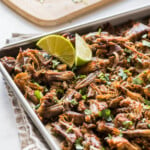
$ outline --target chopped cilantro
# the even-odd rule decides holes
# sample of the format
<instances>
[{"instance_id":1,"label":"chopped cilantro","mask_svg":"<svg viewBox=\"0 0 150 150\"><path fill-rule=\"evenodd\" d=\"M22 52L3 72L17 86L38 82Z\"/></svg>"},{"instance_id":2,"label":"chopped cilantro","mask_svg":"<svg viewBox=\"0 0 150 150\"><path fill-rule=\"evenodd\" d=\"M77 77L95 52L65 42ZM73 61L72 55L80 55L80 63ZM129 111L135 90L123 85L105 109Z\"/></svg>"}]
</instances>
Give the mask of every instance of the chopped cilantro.
<instances>
[{"instance_id":1,"label":"chopped cilantro","mask_svg":"<svg viewBox=\"0 0 150 150\"><path fill-rule=\"evenodd\" d=\"M81 75L77 76L77 79L81 79L86 77L86 75Z\"/></svg>"},{"instance_id":2,"label":"chopped cilantro","mask_svg":"<svg viewBox=\"0 0 150 150\"><path fill-rule=\"evenodd\" d=\"M83 94L82 99L86 100L88 98L86 97L88 96L84 95Z\"/></svg>"},{"instance_id":3,"label":"chopped cilantro","mask_svg":"<svg viewBox=\"0 0 150 150\"><path fill-rule=\"evenodd\" d=\"M109 86L111 83L109 80L109 76L111 76L107 73L105 74L101 72L98 76L99 78L100 79L104 81L106 81L106 82Z\"/></svg>"},{"instance_id":4,"label":"chopped cilantro","mask_svg":"<svg viewBox=\"0 0 150 150\"><path fill-rule=\"evenodd\" d=\"M50 55L46 53L43 53L43 57L47 59L50 59Z\"/></svg>"},{"instance_id":5,"label":"chopped cilantro","mask_svg":"<svg viewBox=\"0 0 150 150\"><path fill-rule=\"evenodd\" d=\"M57 94L60 93L60 94L64 94L64 90L62 89L58 89L56 90Z\"/></svg>"},{"instance_id":6,"label":"chopped cilantro","mask_svg":"<svg viewBox=\"0 0 150 150\"><path fill-rule=\"evenodd\" d=\"M124 70L125 73L131 74L132 73L128 70Z\"/></svg>"},{"instance_id":7,"label":"chopped cilantro","mask_svg":"<svg viewBox=\"0 0 150 150\"><path fill-rule=\"evenodd\" d=\"M48 88L46 86L44 89L45 94L47 91L48 93Z\"/></svg>"},{"instance_id":8,"label":"chopped cilantro","mask_svg":"<svg viewBox=\"0 0 150 150\"><path fill-rule=\"evenodd\" d=\"M145 104L150 106L150 101L146 99L144 101Z\"/></svg>"},{"instance_id":9,"label":"chopped cilantro","mask_svg":"<svg viewBox=\"0 0 150 150\"><path fill-rule=\"evenodd\" d=\"M132 125L133 125L133 122L131 121L124 121L123 124L125 128L127 128Z\"/></svg>"},{"instance_id":10,"label":"chopped cilantro","mask_svg":"<svg viewBox=\"0 0 150 150\"><path fill-rule=\"evenodd\" d=\"M112 121L112 116L111 115L108 117L104 119L109 122Z\"/></svg>"},{"instance_id":11,"label":"chopped cilantro","mask_svg":"<svg viewBox=\"0 0 150 150\"><path fill-rule=\"evenodd\" d=\"M59 63L60 65L60 62L56 60L52 60L53 65L52 66L53 70L54 69L58 66Z\"/></svg>"},{"instance_id":12,"label":"chopped cilantro","mask_svg":"<svg viewBox=\"0 0 150 150\"><path fill-rule=\"evenodd\" d=\"M104 109L102 112L102 117L109 117L111 113L110 109Z\"/></svg>"},{"instance_id":13,"label":"chopped cilantro","mask_svg":"<svg viewBox=\"0 0 150 150\"><path fill-rule=\"evenodd\" d=\"M82 140L82 137L78 138L75 142L75 146L76 150L83 150L84 148L82 144L81 145Z\"/></svg>"},{"instance_id":14,"label":"chopped cilantro","mask_svg":"<svg viewBox=\"0 0 150 150\"><path fill-rule=\"evenodd\" d=\"M143 47L144 46L150 47L150 42L145 40L142 40Z\"/></svg>"},{"instance_id":15,"label":"chopped cilantro","mask_svg":"<svg viewBox=\"0 0 150 150\"><path fill-rule=\"evenodd\" d=\"M79 103L74 99L72 99L71 102L72 105L77 105Z\"/></svg>"},{"instance_id":16,"label":"chopped cilantro","mask_svg":"<svg viewBox=\"0 0 150 150\"><path fill-rule=\"evenodd\" d=\"M120 69L119 72L119 74L118 75L122 77L123 80L126 80L128 76L127 75L123 70L124 69Z\"/></svg>"},{"instance_id":17,"label":"chopped cilantro","mask_svg":"<svg viewBox=\"0 0 150 150\"><path fill-rule=\"evenodd\" d=\"M137 58L138 62L141 63L142 63L142 61L138 56Z\"/></svg>"},{"instance_id":18,"label":"chopped cilantro","mask_svg":"<svg viewBox=\"0 0 150 150\"><path fill-rule=\"evenodd\" d=\"M58 103L59 101L55 95L53 98L53 99L55 103Z\"/></svg>"},{"instance_id":19,"label":"chopped cilantro","mask_svg":"<svg viewBox=\"0 0 150 150\"><path fill-rule=\"evenodd\" d=\"M68 133L70 133L72 131L73 125L72 125L65 131Z\"/></svg>"},{"instance_id":20,"label":"chopped cilantro","mask_svg":"<svg viewBox=\"0 0 150 150\"><path fill-rule=\"evenodd\" d=\"M77 68L78 67L74 65L71 70L72 70L73 73Z\"/></svg>"},{"instance_id":21,"label":"chopped cilantro","mask_svg":"<svg viewBox=\"0 0 150 150\"><path fill-rule=\"evenodd\" d=\"M145 88L150 88L150 85L146 85L148 86L145 86Z\"/></svg>"},{"instance_id":22,"label":"chopped cilantro","mask_svg":"<svg viewBox=\"0 0 150 150\"><path fill-rule=\"evenodd\" d=\"M79 90L79 92L81 95L85 95L87 92L87 87L83 87L83 88Z\"/></svg>"},{"instance_id":23,"label":"chopped cilantro","mask_svg":"<svg viewBox=\"0 0 150 150\"><path fill-rule=\"evenodd\" d=\"M87 116L88 115L92 114L91 110L87 109L86 108L84 112Z\"/></svg>"},{"instance_id":24,"label":"chopped cilantro","mask_svg":"<svg viewBox=\"0 0 150 150\"><path fill-rule=\"evenodd\" d=\"M35 85L40 86L39 83L35 82L33 82Z\"/></svg>"},{"instance_id":25,"label":"chopped cilantro","mask_svg":"<svg viewBox=\"0 0 150 150\"><path fill-rule=\"evenodd\" d=\"M143 36L142 34L142 38L147 38L148 34L144 34Z\"/></svg>"},{"instance_id":26,"label":"chopped cilantro","mask_svg":"<svg viewBox=\"0 0 150 150\"><path fill-rule=\"evenodd\" d=\"M122 132L123 131L126 131L128 129L124 128L121 127Z\"/></svg>"},{"instance_id":27,"label":"chopped cilantro","mask_svg":"<svg viewBox=\"0 0 150 150\"><path fill-rule=\"evenodd\" d=\"M143 103L143 107L145 110L149 110L150 109L150 105L144 105Z\"/></svg>"},{"instance_id":28,"label":"chopped cilantro","mask_svg":"<svg viewBox=\"0 0 150 150\"><path fill-rule=\"evenodd\" d=\"M147 126L150 130L150 124L147 124Z\"/></svg>"},{"instance_id":29,"label":"chopped cilantro","mask_svg":"<svg viewBox=\"0 0 150 150\"><path fill-rule=\"evenodd\" d=\"M99 150L99 148L94 147L96 146L90 145L90 148L88 149L93 150Z\"/></svg>"},{"instance_id":30,"label":"chopped cilantro","mask_svg":"<svg viewBox=\"0 0 150 150\"><path fill-rule=\"evenodd\" d=\"M110 134L108 134L108 138L111 139L112 139L112 135Z\"/></svg>"},{"instance_id":31,"label":"chopped cilantro","mask_svg":"<svg viewBox=\"0 0 150 150\"><path fill-rule=\"evenodd\" d=\"M126 48L125 47L124 52L131 54L129 53L132 53L132 51Z\"/></svg>"},{"instance_id":32,"label":"chopped cilantro","mask_svg":"<svg viewBox=\"0 0 150 150\"><path fill-rule=\"evenodd\" d=\"M108 82L109 80L109 76L111 76L107 73L106 75L105 73L105 77Z\"/></svg>"},{"instance_id":33,"label":"chopped cilantro","mask_svg":"<svg viewBox=\"0 0 150 150\"><path fill-rule=\"evenodd\" d=\"M40 103L36 105L35 108L36 109L38 109L39 108L41 104Z\"/></svg>"},{"instance_id":34,"label":"chopped cilantro","mask_svg":"<svg viewBox=\"0 0 150 150\"><path fill-rule=\"evenodd\" d=\"M122 137L123 137L123 135L121 131L120 132L119 136Z\"/></svg>"},{"instance_id":35,"label":"chopped cilantro","mask_svg":"<svg viewBox=\"0 0 150 150\"><path fill-rule=\"evenodd\" d=\"M112 121L111 112L111 110L109 109L105 109L101 111L99 111L99 116L103 118L107 121Z\"/></svg>"},{"instance_id":36,"label":"chopped cilantro","mask_svg":"<svg viewBox=\"0 0 150 150\"><path fill-rule=\"evenodd\" d=\"M142 121L143 124L146 120L146 118L143 118Z\"/></svg>"},{"instance_id":37,"label":"chopped cilantro","mask_svg":"<svg viewBox=\"0 0 150 150\"><path fill-rule=\"evenodd\" d=\"M98 30L98 35L100 35L102 30L100 27Z\"/></svg>"},{"instance_id":38,"label":"chopped cilantro","mask_svg":"<svg viewBox=\"0 0 150 150\"><path fill-rule=\"evenodd\" d=\"M127 58L127 62L130 63L132 59L132 56L130 56Z\"/></svg>"},{"instance_id":39,"label":"chopped cilantro","mask_svg":"<svg viewBox=\"0 0 150 150\"><path fill-rule=\"evenodd\" d=\"M42 92L38 90L36 90L35 89L34 94L39 101L43 96Z\"/></svg>"},{"instance_id":40,"label":"chopped cilantro","mask_svg":"<svg viewBox=\"0 0 150 150\"><path fill-rule=\"evenodd\" d=\"M104 73L101 72L98 76L100 79L106 81Z\"/></svg>"},{"instance_id":41,"label":"chopped cilantro","mask_svg":"<svg viewBox=\"0 0 150 150\"><path fill-rule=\"evenodd\" d=\"M98 113L99 117L102 117L102 111L99 111Z\"/></svg>"},{"instance_id":42,"label":"chopped cilantro","mask_svg":"<svg viewBox=\"0 0 150 150\"><path fill-rule=\"evenodd\" d=\"M139 77L135 77L137 78L133 78L133 84L141 85L143 82Z\"/></svg>"},{"instance_id":43,"label":"chopped cilantro","mask_svg":"<svg viewBox=\"0 0 150 150\"><path fill-rule=\"evenodd\" d=\"M104 146L103 148L102 146L101 150L105 150Z\"/></svg>"}]
</instances>

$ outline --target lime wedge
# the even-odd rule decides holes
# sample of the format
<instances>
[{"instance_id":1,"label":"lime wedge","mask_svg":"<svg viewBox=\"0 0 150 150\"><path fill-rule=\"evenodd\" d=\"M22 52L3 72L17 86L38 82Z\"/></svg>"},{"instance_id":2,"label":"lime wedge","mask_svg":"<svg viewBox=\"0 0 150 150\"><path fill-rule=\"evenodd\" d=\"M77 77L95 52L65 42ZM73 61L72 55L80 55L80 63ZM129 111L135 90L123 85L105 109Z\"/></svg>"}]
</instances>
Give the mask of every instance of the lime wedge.
<instances>
[{"instance_id":1,"label":"lime wedge","mask_svg":"<svg viewBox=\"0 0 150 150\"><path fill-rule=\"evenodd\" d=\"M92 57L92 53L91 50L88 45L80 35L76 34L75 37L75 47L76 51L75 64L76 66L80 66L85 64L90 61Z\"/></svg>"},{"instance_id":2,"label":"lime wedge","mask_svg":"<svg viewBox=\"0 0 150 150\"><path fill-rule=\"evenodd\" d=\"M75 57L75 50L71 42L67 39L62 36L58 35L49 35L47 36L42 38L38 41L36 45L50 54L56 57L62 61L62 62L67 64L71 68L74 63Z\"/></svg>"}]
</instances>

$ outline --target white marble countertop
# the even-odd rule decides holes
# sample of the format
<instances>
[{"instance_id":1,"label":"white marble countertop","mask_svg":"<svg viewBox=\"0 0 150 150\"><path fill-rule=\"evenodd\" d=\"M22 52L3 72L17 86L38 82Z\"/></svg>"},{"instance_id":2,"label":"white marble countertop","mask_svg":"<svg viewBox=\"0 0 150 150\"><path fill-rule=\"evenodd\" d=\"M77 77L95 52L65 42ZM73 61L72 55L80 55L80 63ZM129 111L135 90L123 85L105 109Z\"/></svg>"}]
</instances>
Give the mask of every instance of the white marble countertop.
<instances>
[{"instance_id":1,"label":"white marble countertop","mask_svg":"<svg viewBox=\"0 0 150 150\"><path fill-rule=\"evenodd\" d=\"M84 15L66 23L59 26L51 27L45 27L47 28L37 26L29 22L17 14L7 7L1 2L0 3L0 20L1 18L0 25L0 47L5 44L5 39L11 36L12 33L41 33L57 29L61 27L63 27L76 24L83 22L90 21L88 20L93 20L96 18L102 18L107 16L124 12L141 7L145 6L150 5L150 0L113 0L115 1L98 9L94 11ZM18 150L20 149L18 136L17 133L13 111L10 104L6 90L1 74L0 75L0 139L1 149L4 150Z\"/></svg>"}]
</instances>

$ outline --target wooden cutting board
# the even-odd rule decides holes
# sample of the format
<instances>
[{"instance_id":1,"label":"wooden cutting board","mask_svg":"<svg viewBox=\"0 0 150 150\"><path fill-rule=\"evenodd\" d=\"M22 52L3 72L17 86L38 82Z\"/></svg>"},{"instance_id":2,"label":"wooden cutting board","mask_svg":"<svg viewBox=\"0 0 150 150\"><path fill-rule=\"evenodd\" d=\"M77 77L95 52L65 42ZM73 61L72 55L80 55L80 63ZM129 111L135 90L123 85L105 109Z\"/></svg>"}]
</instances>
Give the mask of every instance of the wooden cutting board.
<instances>
[{"instance_id":1,"label":"wooden cutting board","mask_svg":"<svg viewBox=\"0 0 150 150\"><path fill-rule=\"evenodd\" d=\"M34 23L42 26L46 26L59 24L65 22L86 12L90 11L99 7L108 2L113 1L111 0L2 0L2 1L15 11L27 19Z\"/></svg>"}]
</instances>

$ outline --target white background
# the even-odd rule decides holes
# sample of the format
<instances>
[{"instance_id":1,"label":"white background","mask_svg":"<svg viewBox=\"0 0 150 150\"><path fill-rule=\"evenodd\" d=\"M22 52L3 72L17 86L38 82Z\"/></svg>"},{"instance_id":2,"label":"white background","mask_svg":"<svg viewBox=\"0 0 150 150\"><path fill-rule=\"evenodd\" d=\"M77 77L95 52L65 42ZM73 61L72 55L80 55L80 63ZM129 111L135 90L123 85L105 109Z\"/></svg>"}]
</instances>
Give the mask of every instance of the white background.
<instances>
[{"instance_id":1,"label":"white background","mask_svg":"<svg viewBox=\"0 0 150 150\"><path fill-rule=\"evenodd\" d=\"M61 27L63 27L81 23L81 22L85 22L90 20L94 20L96 18L102 18L107 16L124 12L141 7L150 5L150 0L114 0L114 2L97 9L94 11L77 18L59 26L51 27L45 27L47 28L37 26L29 22L23 18L21 17L10 9L1 2L0 3L0 47L5 44L5 39L11 36L11 33L41 33L57 29ZM9 101L5 87L3 82L1 74L0 75L0 142L1 150L18 150L20 149L18 136L17 133L13 111L9 102Z\"/></svg>"}]
</instances>

